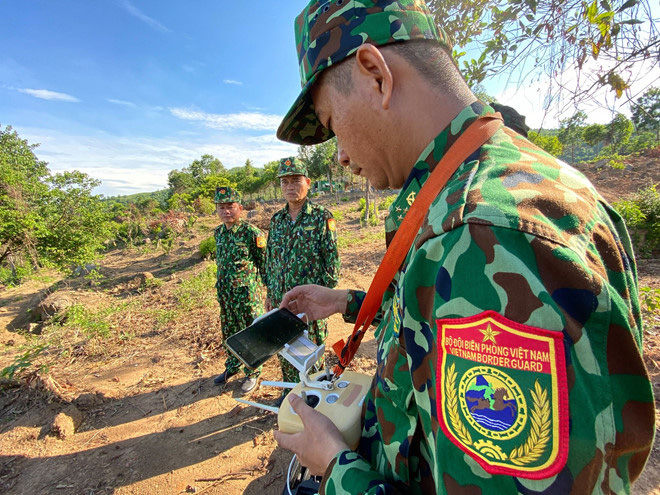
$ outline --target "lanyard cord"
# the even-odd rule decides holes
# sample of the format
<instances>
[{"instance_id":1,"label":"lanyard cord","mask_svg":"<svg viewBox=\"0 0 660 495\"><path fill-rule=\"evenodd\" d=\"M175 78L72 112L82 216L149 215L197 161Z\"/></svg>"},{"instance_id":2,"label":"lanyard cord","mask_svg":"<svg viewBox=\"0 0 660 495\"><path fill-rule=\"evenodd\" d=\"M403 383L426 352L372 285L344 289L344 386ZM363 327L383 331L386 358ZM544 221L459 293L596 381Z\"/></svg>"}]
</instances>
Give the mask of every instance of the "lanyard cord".
<instances>
[{"instance_id":1,"label":"lanyard cord","mask_svg":"<svg viewBox=\"0 0 660 495\"><path fill-rule=\"evenodd\" d=\"M346 344L343 339L333 344L333 349L340 359L333 371L336 378L341 375L356 353L363 337L380 307L384 293L403 262L427 214L431 204L461 164L473 153L489 140L502 125L502 118L499 112L477 118L458 138L438 163L420 190L397 231L381 262L359 311L353 331Z\"/></svg>"}]
</instances>

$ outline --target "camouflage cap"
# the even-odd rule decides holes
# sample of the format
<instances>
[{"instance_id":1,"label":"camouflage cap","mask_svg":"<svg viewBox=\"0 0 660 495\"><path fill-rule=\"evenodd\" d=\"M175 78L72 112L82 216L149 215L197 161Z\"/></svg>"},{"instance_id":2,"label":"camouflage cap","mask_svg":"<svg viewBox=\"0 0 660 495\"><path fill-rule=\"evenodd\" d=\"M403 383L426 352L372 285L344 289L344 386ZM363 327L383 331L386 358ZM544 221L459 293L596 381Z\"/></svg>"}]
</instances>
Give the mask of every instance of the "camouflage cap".
<instances>
[{"instance_id":1,"label":"camouflage cap","mask_svg":"<svg viewBox=\"0 0 660 495\"><path fill-rule=\"evenodd\" d=\"M285 158L281 158L277 173L277 177L280 177L294 175L300 175L307 176L307 168L302 161L295 157L289 157Z\"/></svg>"},{"instance_id":2,"label":"camouflage cap","mask_svg":"<svg viewBox=\"0 0 660 495\"><path fill-rule=\"evenodd\" d=\"M221 203L241 203L241 197L238 191L226 186L218 187L217 186L214 200L216 204Z\"/></svg>"},{"instance_id":3,"label":"camouflage cap","mask_svg":"<svg viewBox=\"0 0 660 495\"><path fill-rule=\"evenodd\" d=\"M302 91L278 128L277 137L282 140L298 144L315 144L325 141L333 136L332 132L324 128L317 119L309 91L323 69L341 61L351 55L364 43L370 43L378 46L401 41L420 39L434 40L449 48L447 35L438 27L423 0L312 0L296 19L294 27L300 68Z\"/></svg>"}]
</instances>

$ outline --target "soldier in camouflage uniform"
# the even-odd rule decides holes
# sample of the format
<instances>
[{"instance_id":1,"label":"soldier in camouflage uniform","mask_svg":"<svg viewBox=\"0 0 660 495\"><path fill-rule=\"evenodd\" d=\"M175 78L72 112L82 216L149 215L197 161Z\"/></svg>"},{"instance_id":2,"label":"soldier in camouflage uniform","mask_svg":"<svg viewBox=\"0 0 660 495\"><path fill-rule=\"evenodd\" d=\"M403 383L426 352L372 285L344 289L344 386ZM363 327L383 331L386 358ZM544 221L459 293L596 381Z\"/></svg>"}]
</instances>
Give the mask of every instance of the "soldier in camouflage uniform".
<instances>
[{"instance_id":1,"label":"soldier in camouflage uniform","mask_svg":"<svg viewBox=\"0 0 660 495\"><path fill-rule=\"evenodd\" d=\"M215 229L217 276L216 288L218 301L221 309L221 324L224 339L249 326L255 318L264 312L259 286L260 279L264 274L266 238L258 228L241 219L242 210L240 194L230 187L220 187L216 189L215 201L218 212L223 223ZM225 384L232 375L238 374L242 363L225 347L226 354L225 371L213 380L217 384ZM244 395L255 388L261 369L253 370L243 366L245 377L240 390Z\"/></svg>"},{"instance_id":2,"label":"soldier in camouflage uniform","mask_svg":"<svg viewBox=\"0 0 660 495\"><path fill-rule=\"evenodd\" d=\"M274 434L280 445L295 452L312 473L324 473L320 493L507 494L564 494L629 493L650 452L654 434L654 407L651 385L642 360L642 333L635 264L629 237L621 218L580 173L540 149L504 125L460 166L435 199L389 291L383 299L378 327L377 371L362 409L362 437L356 452L350 450L330 421L295 396L289 400L306 427L301 435ZM446 39L421 0L312 1L295 23L304 89L277 132L280 139L311 145L337 135L340 162L380 187L401 188L385 226L390 240L423 184L446 151L470 123L494 110L475 99L452 62ZM340 311L350 321L365 294L304 285L286 293L281 304L318 319Z\"/></svg>"},{"instance_id":3,"label":"soldier in camouflage uniform","mask_svg":"<svg viewBox=\"0 0 660 495\"><path fill-rule=\"evenodd\" d=\"M286 206L274 214L270 222L267 250L266 281L267 292L266 309L279 306L283 294L297 285L313 283L332 288L337 287L340 265L337 244L336 222L331 212L323 206L312 203L307 196L311 182L307 175L307 169L303 162L294 157L280 159L277 176L280 180L283 196L287 202ZM310 339L319 345L325 342L327 335L327 320L321 319L309 323L308 330ZM284 381L299 382L299 372L289 363L279 356Z\"/></svg>"}]
</instances>

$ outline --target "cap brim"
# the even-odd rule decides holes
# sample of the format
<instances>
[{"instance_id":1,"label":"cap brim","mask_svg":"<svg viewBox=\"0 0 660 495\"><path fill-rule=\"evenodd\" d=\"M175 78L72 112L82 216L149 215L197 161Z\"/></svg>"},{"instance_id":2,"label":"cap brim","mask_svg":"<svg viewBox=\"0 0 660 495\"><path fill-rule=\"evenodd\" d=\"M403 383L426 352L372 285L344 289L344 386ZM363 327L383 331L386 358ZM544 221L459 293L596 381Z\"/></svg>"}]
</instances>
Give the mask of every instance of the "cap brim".
<instances>
[{"instance_id":1,"label":"cap brim","mask_svg":"<svg viewBox=\"0 0 660 495\"><path fill-rule=\"evenodd\" d=\"M302 89L298 97L284 118L277 131L277 137L281 140L295 144L306 145L318 144L328 140L335 135L323 126L318 119L314 110L310 92L311 88L315 82L319 73L315 73Z\"/></svg>"}]
</instances>

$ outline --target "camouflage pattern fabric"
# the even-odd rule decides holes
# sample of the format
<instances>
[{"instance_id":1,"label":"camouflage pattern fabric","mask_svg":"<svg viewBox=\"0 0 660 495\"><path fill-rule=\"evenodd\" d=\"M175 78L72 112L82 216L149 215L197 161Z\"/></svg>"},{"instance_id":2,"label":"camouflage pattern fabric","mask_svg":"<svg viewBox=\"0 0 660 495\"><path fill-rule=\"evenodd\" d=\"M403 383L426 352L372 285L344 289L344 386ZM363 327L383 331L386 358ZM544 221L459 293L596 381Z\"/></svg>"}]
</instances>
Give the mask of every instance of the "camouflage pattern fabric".
<instances>
[{"instance_id":1,"label":"camouflage pattern fabric","mask_svg":"<svg viewBox=\"0 0 660 495\"><path fill-rule=\"evenodd\" d=\"M315 115L309 91L321 71L353 54L361 44L370 43L378 46L401 41L418 39L435 40L450 49L447 36L436 24L425 3L419 0L318 0L310 2L296 19L294 27L301 78L302 91L298 98L284 118L277 132L277 138L297 144L317 144L332 137L333 133L322 126Z\"/></svg>"},{"instance_id":2,"label":"camouflage pattern fabric","mask_svg":"<svg viewBox=\"0 0 660 495\"><path fill-rule=\"evenodd\" d=\"M280 178L286 176L297 175L308 176L307 166L301 160L296 157L288 157L286 158L282 158L278 167L277 173L277 177Z\"/></svg>"},{"instance_id":3,"label":"camouflage pattern fabric","mask_svg":"<svg viewBox=\"0 0 660 495\"><path fill-rule=\"evenodd\" d=\"M221 186L216 188L216 192L214 197L214 201L216 204L225 203L241 203L241 198L240 193L234 189L227 186Z\"/></svg>"},{"instance_id":4,"label":"camouflage pattern fabric","mask_svg":"<svg viewBox=\"0 0 660 495\"><path fill-rule=\"evenodd\" d=\"M309 284L316 284L331 288L336 287L339 279L340 264L337 246L336 222L331 212L322 206L312 203L308 198L294 222L290 218L288 205L274 214L270 222L267 250L266 281L267 295L274 307L278 307L285 293L298 285ZM308 328L309 338L317 344L323 344L327 336L327 323L324 319L310 323ZM286 361L280 358L284 381L299 382L299 372Z\"/></svg>"},{"instance_id":5,"label":"camouflage pattern fabric","mask_svg":"<svg viewBox=\"0 0 660 495\"><path fill-rule=\"evenodd\" d=\"M259 281L263 279L266 254L266 238L258 228L241 219L231 228L221 225L215 229L217 276L216 288L218 301L221 309L221 325L224 339L249 326L256 317L264 313L263 301ZM225 369L232 373L237 372L241 367L242 363L225 347L226 356ZM258 376L262 368L252 370L243 366L244 373L249 376Z\"/></svg>"},{"instance_id":6,"label":"camouflage pattern fabric","mask_svg":"<svg viewBox=\"0 0 660 495\"><path fill-rule=\"evenodd\" d=\"M494 494L562 494L629 493L650 452L654 434L654 408L652 390L641 356L642 334L635 265L629 238L621 218L580 173L549 155L505 126L461 166L433 203L398 276L393 293L384 297L384 315L378 330L377 372L363 407L363 432L357 452L343 451L336 455L327 470L319 493ZM478 115L492 112L491 108L477 102L463 110L423 153L391 208L386 227L391 237L430 172L453 141ZM356 311L361 294L351 293L348 308Z\"/></svg>"}]
</instances>

